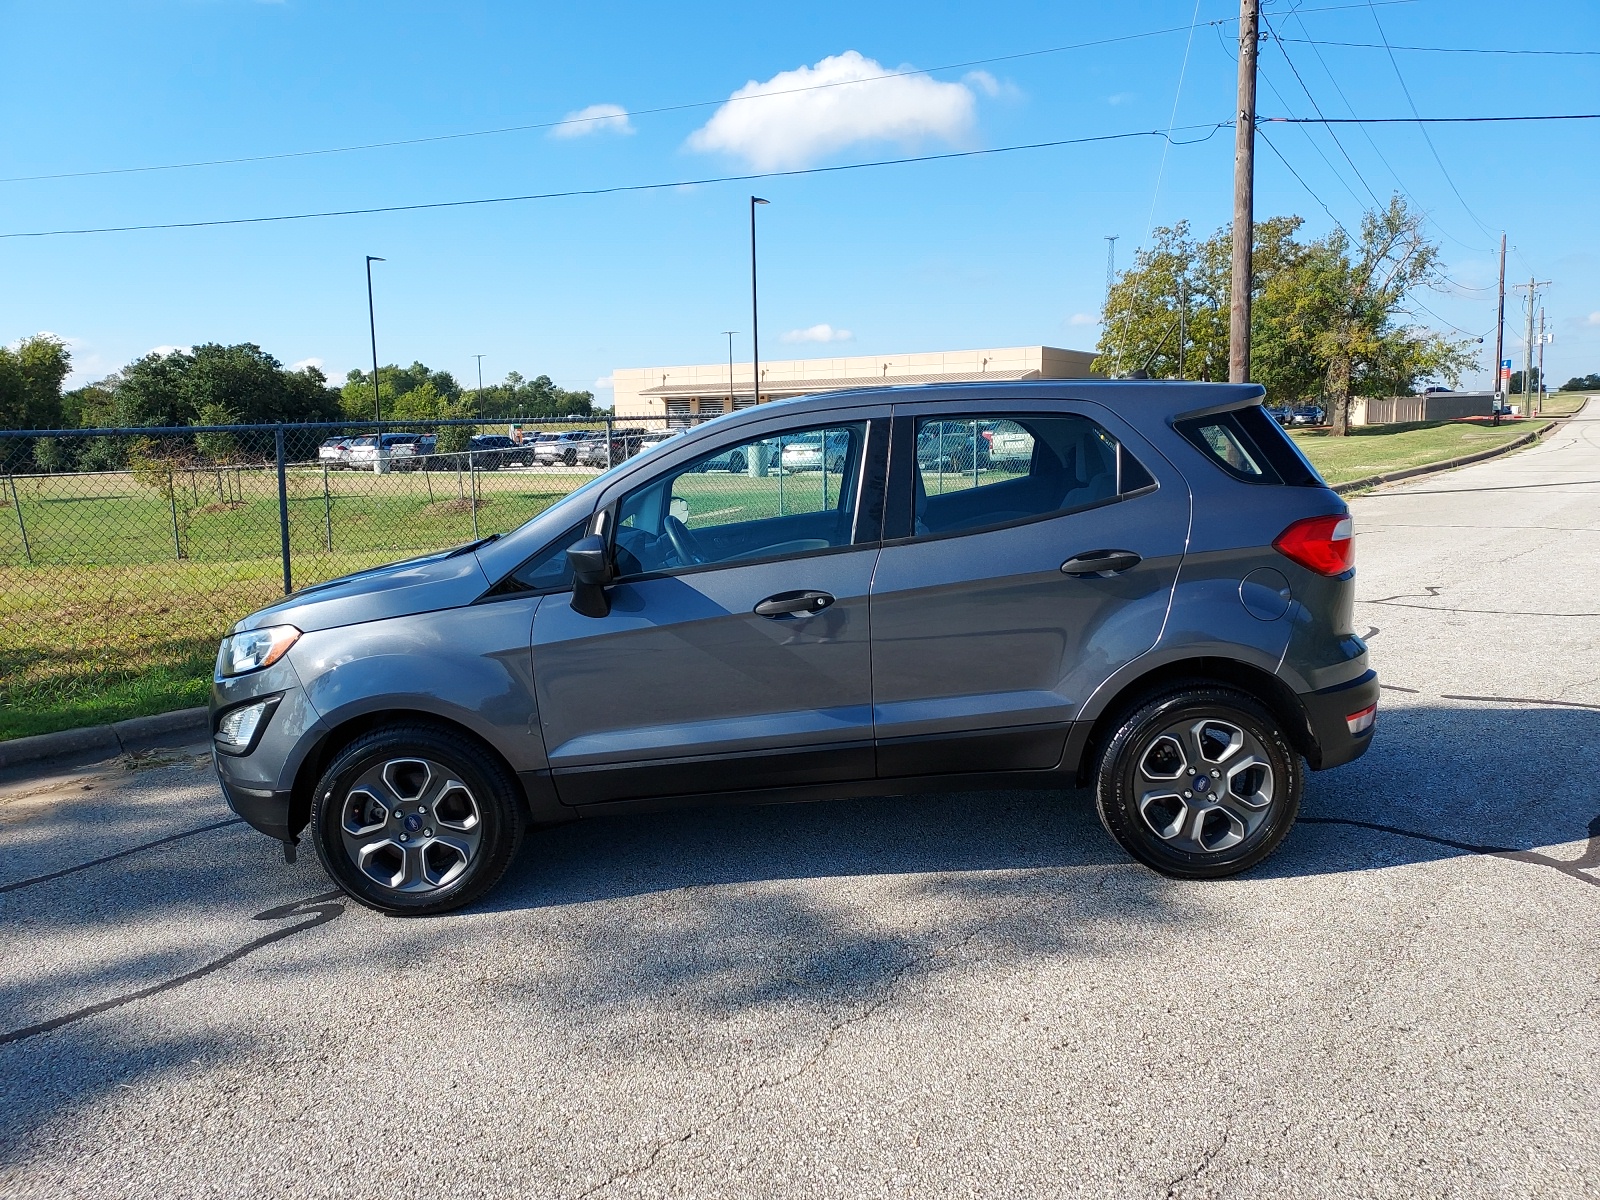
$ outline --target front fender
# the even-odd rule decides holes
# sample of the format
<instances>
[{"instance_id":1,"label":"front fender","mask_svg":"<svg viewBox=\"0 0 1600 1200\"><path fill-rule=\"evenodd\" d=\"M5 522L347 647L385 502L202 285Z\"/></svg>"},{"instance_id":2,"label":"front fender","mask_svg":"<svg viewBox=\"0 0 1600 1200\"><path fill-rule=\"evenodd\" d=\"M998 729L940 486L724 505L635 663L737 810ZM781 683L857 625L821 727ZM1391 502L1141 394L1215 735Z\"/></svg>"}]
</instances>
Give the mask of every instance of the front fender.
<instances>
[{"instance_id":1,"label":"front fender","mask_svg":"<svg viewBox=\"0 0 1600 1200\"><path fill-rule=\"evenodd\" d=\"M432 715L462 726L496 748L515 772L538 771L547 766L532 678L531 641L532 619L541 597L518 598L304 634L290 653L310 704L328 729L377 712Z\"/></svg>"}]
</instances>

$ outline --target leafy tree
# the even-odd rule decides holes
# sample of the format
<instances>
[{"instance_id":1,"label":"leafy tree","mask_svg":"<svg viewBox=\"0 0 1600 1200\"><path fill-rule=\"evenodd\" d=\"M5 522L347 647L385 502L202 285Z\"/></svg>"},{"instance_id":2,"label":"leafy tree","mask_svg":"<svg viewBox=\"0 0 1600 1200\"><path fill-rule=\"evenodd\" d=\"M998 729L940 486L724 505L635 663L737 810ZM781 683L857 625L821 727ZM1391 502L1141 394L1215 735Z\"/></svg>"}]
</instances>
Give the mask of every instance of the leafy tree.
<instances>
[{"instance_id":1,"label":"leafy tree","mask_svg":"<svg viewBox=\"0 0 1600 1200\"><path fill-rule=\"evenodd\" d=\"M118 424L171 426L208 423L198 416L203 409L218 408L234 413L239 424L336 420L339 413L336 394L327 386L325 376L314 367L289 372L276 358L250 342L231 346L208 343L194 347L192 352L174 351L164 355L151 354L133 362L108 384L115 399L114 414Z\"/></svg>"},{"instance_id":2,"label":"leafy tree","mask_svg":"<svg viewBox=\"0 0 1600 1200\"><path fill-rule=\"evenodd\" d=\"M1600 389L1600 373L1593 373L1586 376L1574 376L1561 386L1563 391L1579 391Z\"/></svg>"},{"instance_id":3,"label":"leafy tree","mask_svg":"<svg viewBox=\"0 0 1600 1200\"><path fill-rule=\"evenodd\" d=\"M1300 217L1277 217L1257 225L1252 313L1251 378L1263 384L1271 401L1285 403L1318 396L1331 410L1334 434L1347 433L1351 394L1388 395L1412 392L1418 379L1437 375L1455 382L1469 362L1465 344L1404 322L1408 296L1437 280L1438 250L1423 234L1422 221L1397 195L1384 208L1367 213L1358 238L1341 229L1308 244L1297 241ZM1203 242L1194 242L1182 225L1157 232L1155 245L1111 288L1096 368L1109 373L1130 371L1147 363L1153 378L1176 374L1177 284L1182 279L1188 298L1186 376L1203 379L1225 379L1228 354L1227 307L1231 238L1225 228Z\"/></svg>"},{"instance_id":4,"label":"leafy tree","mask_svg":"<svg viewBox=\"0 0 1600 1200\"><path fill-rule=\"evenodd\" d=\"M1533 367L1530 374L1531 388L1525 389L1523 383L1523 370L1513 371L1510 377L1508 392L1513 393L1523 393L1531 390L1535 391L1539 389L1541 380L1539 368Z\"/></svg>"},{"instance_id":5,"label":"leafy tree","mask_svg":"<svg viewBox=\"0 0 1600 1200\"><path fill-rule=\"evenodd\" d=\"M502 419L514 419L518 417L548 417L588 418L596 415L593 393L588 391L571 391L558 387L546 374L529 381L513 370L502 383L485 387L476 397L478 415Z\"/></svg>"},{"instance_id":6,"label":"leafy tree","mask_svg":"<svg viewBox=\"0 0 1600 1200\"><path fill-rule=\"evenodd\" d=\"M58 427L62 419L62 384L70 370L70 352L64 342L48 333L22 339L14 348L0 345L0 428L17 429Z\"/></svg>"},{"instance_id":7,"label":"leafy tree","mask_svg":"<svg viewBox=\"0 0 1600 1200\"><path fill-rule=\"evenodd\" d=\"M379 368L379 395L382 419L417 419L425 414L413 412L401 413L395 407L400 398L430 388L429 399L411 401L408 407L412 409L442 400L453 404L462 396L462 390L452 374L445 371L433 371L420 362L414 362L408 367L389 365ZM340 406L345 416L351 420L372 421L375 417L371 373L351 369L340 394Z\"/></svg>"}]
</instances>

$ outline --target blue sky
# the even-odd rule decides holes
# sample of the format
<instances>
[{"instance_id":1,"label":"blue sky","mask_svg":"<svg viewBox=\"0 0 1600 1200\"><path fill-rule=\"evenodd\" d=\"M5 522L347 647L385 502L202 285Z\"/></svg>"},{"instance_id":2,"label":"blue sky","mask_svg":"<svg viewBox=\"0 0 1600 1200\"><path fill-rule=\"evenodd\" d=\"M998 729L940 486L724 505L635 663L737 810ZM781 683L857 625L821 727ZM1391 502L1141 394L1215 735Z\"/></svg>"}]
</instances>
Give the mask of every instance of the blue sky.
<instances>
[{"instance_id":1,"label":"blue sky","mask_svg":"<svg viewBox=\"0 0 1600 1200\"><path fill-rule=\"evenodd\" d=\"M0 233L240 217L650 183L1228 121L1235 87L1233 0L1061 3L566 4L193 0L1 2L7 49L0 105ZM480 207L185 230L0 240L0 342L45 329L71 340L81 384L155 347L254 340L288 363L317 360L336 378L368 360L364 255L376 254L379 356L449 369L470 384L481 352L486 381L513 369L600 391L613 367L721 359L732 328L738 357L748 360L747 196L760 192L763 357L885 353L1028 343L1093 348L1110 233L1125 265L1150 226L1186 218L1205 233L1229 219L1233 135L1167 150L1155 137L817 175ZM1315 235L1400 186L1429 213L1453 280L1422 319L1493 338L1494 241L1508 230L1511 280L1549 279L1550 376L1600 371L1600 237L1593 167L1600 158L1600 122L1434 127L1432 151L1413 126L1339 129L1340 149L1320 130L1269 125L1267 134L1315 196L1263 144L1258 152L1257 214L1301 213ZM1426 0L1373 7L1345 0L1268 0L1267 23L1282 38L1419 46L1600 50L1600 6L1581 0L1503 6L1480 0ZM1501 57L1395 51L1399 70L1424 116L1600 110L1600 57ZM1325 115L1403 116L1410 111L1387 52L1296 41L1264 46L1261 115L1314 115L1291 63ZM590 108L603 119L574 126L210 167L27 180L23 177L277 154L555 121ZM972 66L947 65L1162 29L1156 36ZM1521 361L1522 310L1514 292L1507 302L1508 353ZM790 94L721 103L749 85ZM816 89L884 69L899 79Z\"/></svg>"}]
</instances>

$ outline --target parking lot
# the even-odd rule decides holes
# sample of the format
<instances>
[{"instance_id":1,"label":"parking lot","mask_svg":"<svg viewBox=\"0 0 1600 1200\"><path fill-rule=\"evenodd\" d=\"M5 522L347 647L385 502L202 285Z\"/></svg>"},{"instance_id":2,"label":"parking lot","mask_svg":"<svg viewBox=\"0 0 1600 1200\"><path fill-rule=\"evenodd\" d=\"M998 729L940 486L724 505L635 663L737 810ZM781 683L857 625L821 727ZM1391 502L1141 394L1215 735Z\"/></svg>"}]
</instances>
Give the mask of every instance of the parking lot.
<instances>
[{"instance_id":1,"label":"parking lot","mask_svg":"<svg viewBox=\"0 0 1600 1200\"><path fill-rule=\"evenodd\" d=\"M293 867L224 808L202 745L4 777L0 790L0 1193L21 1196L929 1196L1595 1196L1600 1166L1600 525L1600 412L1595 404L1532 450L1358 498L1358 622L1386 688L1374 750L1349 768L1311 776L1301 824L1266 866L1228 882L1172 883L1130 862L1102 831L1086 794L967 793L586 821L533 837L505 884L477 909L435 920L386 920L339 898L308 850Z\"/></svg>"}]
</instances>

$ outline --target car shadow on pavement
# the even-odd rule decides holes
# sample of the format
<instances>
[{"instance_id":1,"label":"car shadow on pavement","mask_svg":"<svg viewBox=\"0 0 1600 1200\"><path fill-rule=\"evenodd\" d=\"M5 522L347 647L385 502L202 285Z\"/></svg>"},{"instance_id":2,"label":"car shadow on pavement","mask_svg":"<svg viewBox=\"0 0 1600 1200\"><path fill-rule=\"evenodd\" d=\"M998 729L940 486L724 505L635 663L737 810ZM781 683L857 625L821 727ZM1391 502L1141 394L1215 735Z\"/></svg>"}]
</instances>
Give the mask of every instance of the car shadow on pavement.
<instances>
[{"instance_id":1,"label":"car shadow on pavement","mask_svg":"<svg viewBox=\"0 0 1600 1200\"><path fill-rule=\"evenodd\" d=\"M487 907L498 909L574 904L691 887L818 877L1114 868L1131 863L1098 824L1089 791L992 791L842 800L809 805L695 809L672 813L593 819L537 833ZM1243 878L1278 878L1374 869L1482 853L1518 853L1600 837L1600 781L1590 768L1591 748L1600 745L1600 709L1534 708L1487 703L1393 706L1383 710L1374 745L1365 757L1335 770L1309 773L1299 828L1272 859ZM1335 827L1343 836L1320 836Z\"/></svg>"}]
</instances>

